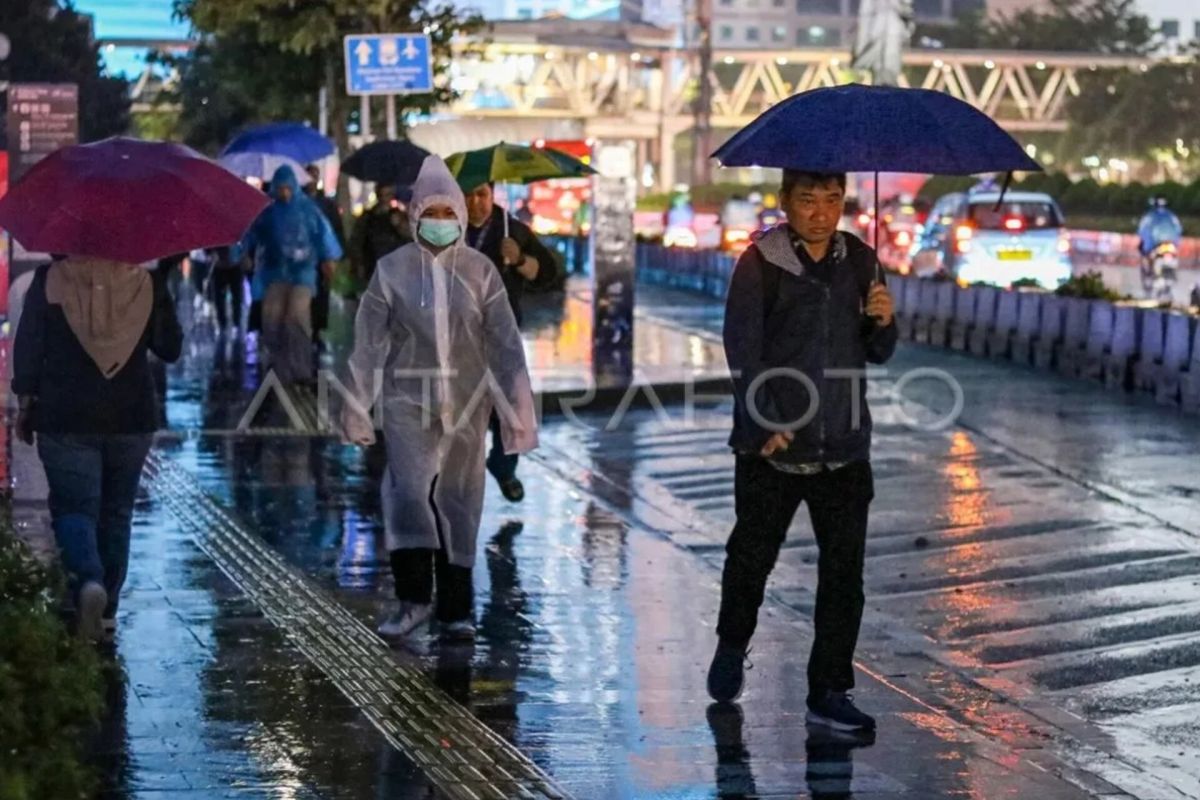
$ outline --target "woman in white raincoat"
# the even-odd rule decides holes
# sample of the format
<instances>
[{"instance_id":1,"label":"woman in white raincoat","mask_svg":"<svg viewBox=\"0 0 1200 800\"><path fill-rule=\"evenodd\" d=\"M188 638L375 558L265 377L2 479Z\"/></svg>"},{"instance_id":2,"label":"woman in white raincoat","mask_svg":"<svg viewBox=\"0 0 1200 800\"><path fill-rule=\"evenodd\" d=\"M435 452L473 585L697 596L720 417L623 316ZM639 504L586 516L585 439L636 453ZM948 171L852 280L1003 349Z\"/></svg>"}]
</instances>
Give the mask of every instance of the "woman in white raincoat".
<instances>
[{"instance_id":1,"label":"woman in white raincoat","mask_svg":"<svg viewBox=\"0 0 1200 800\"><path fill-rule=\"evenodd\" d=\"M417 238L381 259L359 306L355 324L355 345L349 361L350 395L343 417L347 440L363 446L373 442L375 426L367 414L372 407L382 427L388 461L381 488L386 537L399 606L378 628L384 636L405 636L417 630L433 616L433 580L437 577L437 618L444 636L474 636L472 576L485 484L485 440L493 404L502 422L502 435L506 453L525 453L538 445L532 392L520 336L499 274L487 257L464 244L467 217L463 193L440 157L426 158L414 187L409 217Z\"/></svg>"}]
</instances>

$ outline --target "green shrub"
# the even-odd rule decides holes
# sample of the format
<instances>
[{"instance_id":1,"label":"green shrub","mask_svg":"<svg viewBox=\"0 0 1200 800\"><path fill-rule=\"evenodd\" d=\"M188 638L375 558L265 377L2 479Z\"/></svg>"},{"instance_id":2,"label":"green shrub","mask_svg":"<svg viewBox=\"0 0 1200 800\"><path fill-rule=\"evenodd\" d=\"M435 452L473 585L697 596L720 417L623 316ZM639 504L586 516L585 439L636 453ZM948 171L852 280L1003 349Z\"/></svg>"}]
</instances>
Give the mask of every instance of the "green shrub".
<instances>
[{"instance_id":1,"label":"green shrub","mask_svg":"<svg viewBox=\"0 0 1200 800\"><path fill-rule=\"evenodd\" d=\"M640 211L666 212L671 206L673 195L672 193L656 193L640 196L636 202L636 209Z\"/></svg>"},{"instance_id":2,"label":"green shrub","mask_svg":"<svg viewBox=\"0 0 1200 800\"><path fill-rule=\"evenodd\" d=\"M1043 192L1060 199L1066 191L1072 186L1072 182L1068 176L1060 172L1052 173L1030 173L1014 187L1022 191Z\"/></svg>"},{"instance_id":3,"label":"green shrub","mask_svg":"<svg viewBox=\"0 0 1200 800\"><path fill-rule=\"evenodd\" d=\"M1169 206L1177 213L1189 213L1185 208L1188 190L1188 186L1172 181L1162 183L1156 184L1149 187L1149 195L1154 196L1160 196L1165 198Z\"/></svg>"},{"instance_id":4,"label":"green shrub","mask_svg":"<svg viewBox=\"0 0 1200 800\"><path fill-rule=\"evenodd\" d=\"M12 532L6 513L0 520L0 643L0 759L0 800L43 800L47 798L76 798L90 796L94 786L94 771L83 761L80 740L92 727L102 708L102 675L99 659L93 648L71 637L54 610L59 582L43 569Z\"/></svg>"},{"instance_id":5,"label":"green shrub","mask_svg":"<svg viewBox=\"0 0 1200 800\"><path fill-rule=\"evenodd\" d=\"M1187 214L1200 216L1200 179L1197 179L1187 186L1181 205L1181 210Z\"/></svg>"},{"instance_id":6,"label":"green shrub","mask_svg":"<svg viewBox=\"0 0 1200 800\"><path fill-rule=\"evenodd\" d=\"M938 175L930 178L924 183L918 193L918 197L925 199L932 202L947 194L966 191L979 182L979 178L967 176L954 176Z\"/></svg>"},{"instance_id":7,"label":"green shrub","mask_svg":"<svg viewBox=\"0 0 1200 800\"><path fill-rule=\"evenodd\" d=\"M1101 214L1106 210L1098 207L1102 206L1102 189L1096 181L1090 178L1086 178L1076 182L1063 192L1059 198L1059 202L1067 213L1084 214L1095 214L1099 210Z\"/></svg>"},{"instance_id":8,"label":"green shrub","mask_svg":"<svg viewBox=\"0 0 1200 800\"><path fill-rule=\"evenodd\" d=\"M1028 288L1040 288L1041 286L1040 282L1036 279L1032 278L1022 278L1012 282L1011 286L1013 289Z\"/></svg>"},{"instance_id":9,"label":"green shrub","mask_svg":"<svg viewBox=\"0 0 1200 800\"><path fill-rule=\"evenodd\" d=\"M1113 290L1104 283L1102 275L1098 272L1089 272L1083 275L1075 275L1055 290L1056 295L1067 297L1102 300L1113 302L1124 299L1124 296Z\"/></svg>"},{"instance_id":10,"label":"green shrub","mask_svg":"<svg viewBox=\"0 0 1200 800\"><path fill-rule=\"evenodd\" d=\"M1111 205L1111 211L1117 214L1140 215L1146 211L1151 195L1150 187L1137 182L1133 182L1123 187L1116 187Z\"/></svg>"}]
</instances>

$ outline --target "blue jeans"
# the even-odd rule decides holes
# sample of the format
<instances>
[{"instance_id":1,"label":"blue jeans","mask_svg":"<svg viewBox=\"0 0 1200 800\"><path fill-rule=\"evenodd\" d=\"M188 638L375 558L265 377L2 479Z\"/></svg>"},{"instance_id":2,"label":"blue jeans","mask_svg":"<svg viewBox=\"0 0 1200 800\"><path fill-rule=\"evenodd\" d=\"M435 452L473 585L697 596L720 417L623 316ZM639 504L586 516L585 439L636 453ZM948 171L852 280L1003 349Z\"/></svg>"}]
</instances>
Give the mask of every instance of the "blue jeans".
<instances>
[{"instance_id":1,"label":"blue jeans","mask_svg":"<svg viewBox=\"0 0 1200 800\"><path fill-rule=\"evenodd\" d=\"M89 581L101 582L108 594L108 605L103 615L108 618L115 617L119 594L125 580L128 565L132 517L141 472L152 443L152 434L100 435L38 433L37 446L49 483L49 506L55 538L60 551L63 567L69 578L73 597L80 586Z\"/></svg>"},{"instance_id":2,"label":"blue jeans","mask_svg":"<svg viewBox=\"0 0 1200 800\"><path fill-rule=\"evenodd\" d=\"M492 438L492 445L486 460L486 467L488 471L498 482L503 483L514 478L520 457L516 454L505 454L501 431L500 420L497 412L493 410L490 417L489 426Z\"/></svg>"}]
</instances>

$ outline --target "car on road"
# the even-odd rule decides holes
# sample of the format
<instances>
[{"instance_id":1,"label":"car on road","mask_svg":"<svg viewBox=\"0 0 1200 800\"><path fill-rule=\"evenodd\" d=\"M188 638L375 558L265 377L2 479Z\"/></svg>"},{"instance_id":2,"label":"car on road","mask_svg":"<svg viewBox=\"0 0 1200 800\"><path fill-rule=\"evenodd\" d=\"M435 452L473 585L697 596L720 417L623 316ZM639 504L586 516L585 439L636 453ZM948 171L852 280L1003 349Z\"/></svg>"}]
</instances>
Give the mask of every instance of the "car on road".
<instances>
[{"instance_id":1,"label":"car on road","mask_svg":"<svg viewBox=\"0 0 1200 800\"><path fill-rule=\"evenodd\" d=\"M721 232L720 249L738 255L750 245L752 235L760 228L760 204L749 200L738 198L727 200L722 207L720 215Z\"/></svg>"},{"instance_id":2,"label":"car on road","mask_svg":"<svg viewBox=\"0 0 1200 800\"><path fill-rule=\"evenodd\" d=\"M1063 224L1063 214L1053 198L1044 193L1011 191L1004 194L991 190L954 193L939 198L933 206L913 253L912 270L919 277L950 276L963 284L984 283L1007 287L1017 281L1032 280L1047 289L1054 289L1071 277L1070 240Z\"/></svg>"}]
</instances>

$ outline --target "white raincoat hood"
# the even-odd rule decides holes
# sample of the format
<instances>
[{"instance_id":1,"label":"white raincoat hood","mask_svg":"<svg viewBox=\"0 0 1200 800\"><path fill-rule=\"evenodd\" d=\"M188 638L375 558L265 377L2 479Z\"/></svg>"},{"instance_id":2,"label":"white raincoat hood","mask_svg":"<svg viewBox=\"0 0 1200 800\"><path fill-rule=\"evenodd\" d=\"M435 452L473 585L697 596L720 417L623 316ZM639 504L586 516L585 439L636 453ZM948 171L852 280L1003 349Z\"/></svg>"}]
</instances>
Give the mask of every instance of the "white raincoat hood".
<instances>
[{"instance_id":1,"label":"white raincoat hood","mask_svg":"<svg viewBox=\"0 0 1200 800\"><path fill-rule=\"evenodd\" d=\"M447 205L453 209L460 226L459 245L464 241L468 223L464 194L443 160L435 155L430 155L424 160L416 181L413 185L413 193L409 208L411 230L417 232L419 228L419 221L425 210L432 206ZM416 241L421 242L418 234Z\"/></svg>"}]
</instances>

